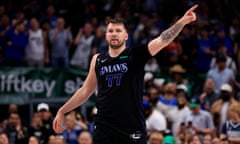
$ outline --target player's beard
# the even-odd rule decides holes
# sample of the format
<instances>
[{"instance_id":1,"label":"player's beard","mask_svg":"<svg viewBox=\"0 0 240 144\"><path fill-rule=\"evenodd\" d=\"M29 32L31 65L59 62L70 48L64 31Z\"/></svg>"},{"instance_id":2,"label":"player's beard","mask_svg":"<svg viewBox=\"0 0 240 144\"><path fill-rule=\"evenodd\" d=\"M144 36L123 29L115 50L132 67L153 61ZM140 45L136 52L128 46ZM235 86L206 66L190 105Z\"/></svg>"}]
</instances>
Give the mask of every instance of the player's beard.
<instances>
[{"instance_id":1,"label":"player's beard","mask_svg":"<svg viewBox=\"0 0 240 144\"><path fill-rule=\"evenodd\" d=\"M122 45L123 47L124 41L118 40L116 40L112 41L114 40L111 40L108 42L111 48L113 49L117 49L121 47ZM118 42L115 42L113 41L117 41Z\"/></svg>"}]
</instances>

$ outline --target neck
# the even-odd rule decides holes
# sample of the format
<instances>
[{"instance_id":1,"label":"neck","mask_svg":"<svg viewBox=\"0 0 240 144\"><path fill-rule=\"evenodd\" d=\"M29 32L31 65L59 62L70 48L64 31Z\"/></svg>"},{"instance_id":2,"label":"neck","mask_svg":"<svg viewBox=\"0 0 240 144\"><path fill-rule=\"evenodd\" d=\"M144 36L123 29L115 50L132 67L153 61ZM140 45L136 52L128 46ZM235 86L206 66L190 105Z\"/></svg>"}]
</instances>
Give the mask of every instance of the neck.
<instances>
[{"instance_id":1,"label":"neck","mask_svg":"<svg viewBox=\"0 0 240 144\"><path fill-rule=\"evenodd\" d=\"M110 47L109 48L109 54L111 57L115 57L119 56L120 53L126 49L126 45L121 46L120 48L114 49Z\"/></svg>"}]
</instances>

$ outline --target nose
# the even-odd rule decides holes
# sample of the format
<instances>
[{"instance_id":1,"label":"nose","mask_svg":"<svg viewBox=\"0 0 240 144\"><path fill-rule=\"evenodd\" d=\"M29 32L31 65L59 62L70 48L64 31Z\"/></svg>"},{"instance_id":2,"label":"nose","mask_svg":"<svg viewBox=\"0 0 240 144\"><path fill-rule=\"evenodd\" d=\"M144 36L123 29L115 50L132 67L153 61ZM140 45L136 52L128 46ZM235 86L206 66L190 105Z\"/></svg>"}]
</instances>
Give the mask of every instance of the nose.
<instances>
[{"instance_id":1,"label":"nose","mask_svg":"<svg viewBox=\"0 0 240 144\"><path fill-rule=\"evenodd\" d=\"M113 39L117 38L117 35L116 34L112 34L111 37Z\"/></svg>"},{"instance_id":2,"label":"nose","mask_svg":"<svg viewBox=\"0 0 240 144\"><path fill-rule=\"evenodd\" d=\"M116 36L118 34L116 32L112 32L111 34L112 36Z\"/></svg>"}]
</instances>

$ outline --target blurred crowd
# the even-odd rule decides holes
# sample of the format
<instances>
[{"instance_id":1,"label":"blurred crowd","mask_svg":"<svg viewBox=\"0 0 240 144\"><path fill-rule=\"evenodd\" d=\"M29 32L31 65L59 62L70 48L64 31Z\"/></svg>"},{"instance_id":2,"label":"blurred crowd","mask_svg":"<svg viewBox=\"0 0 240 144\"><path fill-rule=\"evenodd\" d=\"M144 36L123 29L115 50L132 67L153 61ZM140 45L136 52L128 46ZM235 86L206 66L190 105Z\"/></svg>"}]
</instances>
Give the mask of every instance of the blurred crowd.
<instances>
[{"instance_id":1,"label":"blurred crowd","mask_svg":"<svg viewBox=\"0 0 240 144\"><path fill-rule=\"evenodd\" d=\"M240 1L228 0L137 0L130 1L100 0L71 0L67 1L53 0L0 0L0 67L51 67L55 68L75 67L83 69L89 69L89 61L93 54L107 51L108 47L104 38L105 26L105 21L112 17L125 17L129 25L129 38L127 42L128 47L146 43L171 25L191 6L195 3L200 4L197 10L198 20L192 24L185 27L178 37L155 57L149 60L145 67L146 73L144 77L145 87L143 98L143 106L146 118L147 133L149 144L230 144L240 144L240 92L239 74L240 62L240 9ZM17 104L10 104L8 114L1 123L0 130L0 144L76 144L92 144L92 134L94 130L93 118L98 111L93 107L89 114L82 114L76 109L65 116L64 132L60 134L55 134L52 129L52 119L54 115L47 103L39 103L30 123L20 116ZM203 85L186 76L189 71L194 75L201 73L205 74ZM160 73L166 70L168 71L168 77L160 77L155 73ZM194 90L193 85L201 85L198 91Z\"/></svg>"},{"instance_id":2,"label":"blurred crowd","mask_svg":"<svg viewBox=\"0 0 240 144\"><path fill-rule=\"evenodd\" d=\"M53 131L52 126L53 114L48 104L46 103L39 103L36 108L36 110L33 114L30 122L21 116L19 112L20 111L18 105L14 104L9 104L8 109L8 114L5 118L1 123L0 132L0 143L3 144L92 144L92 137L93 127L90 121L86 122L86 119L76 110L69 112L65 117L65 125L63 125L64 129L63 134L57 134Z\"/></svg>"},{"instance_id":3,"label":"blurred crowd","mask_svg":"<svg viewBox=\"0 0 240 144\"><path fill-rule=\"evenodd\" d=\"M210 1L204 0L168 0L158 0L154 1L150 0L121 1L109 0L87 0L81 1L73 0L69 1L51 0L23 0L19 1L15 0L2 0L0 3L0 66L5 67L19 66L42 67L46 66L59 67L65 67L72 66L84 69L88 69L89 65L89 61L94 53L107 51L108 47L104 37L105 25L105 21L112 17L125 17L129 25L129 38L127 42L128 47L146 43L153 38L157 36L164 30L170 26L190 7L195 3L199 3L199 8L197 9L198 21L185 27L180 35L168 46L156 56L154 61L156 61L160 69L168 68L177 63L181 65L185 68L199 72L206 72L212 67L216 66L215 62L211 59L220 55L228 56L228 61L236 74L240 64L239 47L240 40L239 35L239 11L237 8L240 2L231 0L225 1L214 0Z\"/></svg>"}]
</instances>

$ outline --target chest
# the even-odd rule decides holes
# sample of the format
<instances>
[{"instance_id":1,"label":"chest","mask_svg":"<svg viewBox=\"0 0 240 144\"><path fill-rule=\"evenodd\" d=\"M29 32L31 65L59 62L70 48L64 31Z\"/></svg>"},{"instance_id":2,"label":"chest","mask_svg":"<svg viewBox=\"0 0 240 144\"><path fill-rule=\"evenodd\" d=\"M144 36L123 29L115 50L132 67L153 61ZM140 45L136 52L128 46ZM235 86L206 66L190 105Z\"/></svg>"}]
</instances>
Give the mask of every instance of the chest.
<instances>
[{"instance_id":1,"label":"chest","mask_svg":"<svg viewBox=\"0 0 240 144\"><path fill-rule=\"evenodd\" d=\"M126 81L130 79L133 72L134 66L132 61L131 56L127 55L122 55L118 57L114 58L106 57L108 56L101 56L98 58L97 59L96 74L98 79L98 82L101 83L102 86L110 88L113 87L117 87L121 85Z\"/></svg>"}]
</instances>

